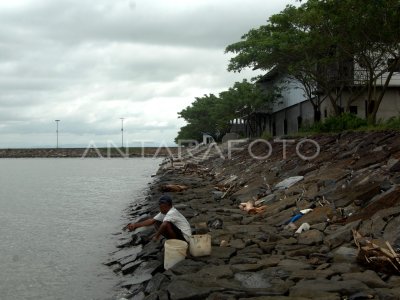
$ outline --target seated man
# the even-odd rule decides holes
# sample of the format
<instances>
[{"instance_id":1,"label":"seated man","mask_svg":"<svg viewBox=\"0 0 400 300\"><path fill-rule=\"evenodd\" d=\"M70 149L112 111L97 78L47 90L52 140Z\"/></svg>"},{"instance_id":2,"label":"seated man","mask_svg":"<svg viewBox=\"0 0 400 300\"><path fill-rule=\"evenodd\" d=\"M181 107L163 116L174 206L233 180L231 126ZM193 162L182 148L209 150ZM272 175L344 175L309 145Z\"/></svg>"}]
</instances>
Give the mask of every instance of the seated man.
<instances>
[{"instance_id":1,"label":"seated man","mask_svg":"<svg viewBox=\"0 0 400 300\"><path fill-rule=\"evenodd\" d=\"M153 237L154 240L158 240L161 235L168 239L177 239L182 240L188 242L191 236L191 230L190 225L186 218L172 205L172 200L169 196L165 195L159 198L159 206L160 212L153 218L137 223L132 223L127 225L127 228L131 231L144 226L149 226L154 224L156 228L157 232Z\"/></svg>"}]
</instances>

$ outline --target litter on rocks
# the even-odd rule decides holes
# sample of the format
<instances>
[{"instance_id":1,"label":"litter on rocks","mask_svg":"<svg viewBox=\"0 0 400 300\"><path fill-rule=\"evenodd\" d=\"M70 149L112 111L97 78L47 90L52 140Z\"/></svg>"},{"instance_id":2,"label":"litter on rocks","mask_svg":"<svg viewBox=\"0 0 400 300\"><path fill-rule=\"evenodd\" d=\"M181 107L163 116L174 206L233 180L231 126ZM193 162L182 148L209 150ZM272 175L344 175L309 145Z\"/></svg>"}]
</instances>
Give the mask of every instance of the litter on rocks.
<instances>
[{"instance_id":1,"label":"litter on rocks","mask_svg":"<svg viewBox=\"0 0 400 300\"><path fill-rule=\"evenodd\" d=\"M290 177L282 181L275 185L275 189L280 190L288 189L290 187L294 185L298 182L304 179L304 176L293 176L295 177Z\"/></svg>"},{"instance_id":2,"label":"litter on rocks","mask_svg":"<svg viewBox=\"0 0 400 300\"><path fill-rule=\"evenodd\" d=\"M294 233L299 234L304 231L308 231L310 228L310 224L306 223L303 223L296 231L296 232Z\"/></svg>"}]
</instances>

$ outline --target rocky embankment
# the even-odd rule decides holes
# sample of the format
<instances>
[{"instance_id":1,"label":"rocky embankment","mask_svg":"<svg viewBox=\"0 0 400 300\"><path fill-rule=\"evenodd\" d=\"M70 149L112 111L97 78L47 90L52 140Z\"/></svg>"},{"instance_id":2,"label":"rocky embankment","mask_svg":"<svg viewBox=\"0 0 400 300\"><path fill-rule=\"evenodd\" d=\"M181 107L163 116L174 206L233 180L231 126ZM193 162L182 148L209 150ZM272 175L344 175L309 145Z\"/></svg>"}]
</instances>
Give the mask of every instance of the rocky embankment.
<instances>
[{"instance_id":1,"label":"rocky embankment","mask_svg":"<svg viewBox=\"0 0 400 300\"><path fill-rule=\"evenodd\" d=\"M63 158L67 157L80 158L85 158L89 157L96 158L125 157L166 157L177 152L177 148L171 147L172 148L142 147L144 148L137 147L135 148L125 148L121 149L115 148L32 148L10 149L0 149L0 158Z\"/></svg>"},{"instance_id":2,"label":"rocky embankment","mask_svg":"<svg viewBox=\"0 0 400 300\"><path fill-rule=\"evenodd\" d=\"M115 252L107 263L121 278L119 299L326 299L400 299L399 253L400 247L400 132L375 132L371 133L345 133L340 135L312 137L313 142L300 139L285 145L281 142L262 143L244 143L229 152L227 145L222 149L198 149L179 163L163 165L146 201L132 205L129 209L130 221L139 221L157 213L157 200L163 191L168 191L175 201L175 205L187 218L193 227L202 222L208 223L212 241L212 254L205 257L188 257L166 272L163 268L163 243L149 242L153 228L140 228L133 233L123 232L119 233L119 250ZM317 148L316 143L320 148L319 155L315 155ZM297 234L299 227L306 229ZM304 161L305 156L315 158Z\"/></svg>"}]
</instances>

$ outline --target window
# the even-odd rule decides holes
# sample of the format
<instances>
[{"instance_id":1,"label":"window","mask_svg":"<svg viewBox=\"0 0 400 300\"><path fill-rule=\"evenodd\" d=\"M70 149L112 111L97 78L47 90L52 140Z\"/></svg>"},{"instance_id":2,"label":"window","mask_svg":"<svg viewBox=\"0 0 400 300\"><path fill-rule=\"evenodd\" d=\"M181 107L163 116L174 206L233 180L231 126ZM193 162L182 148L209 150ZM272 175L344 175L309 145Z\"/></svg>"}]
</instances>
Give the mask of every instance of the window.
<instances>
[{"instance_id":1,"label":"window","mask_svg":"<svg viewBox=\"0 0 400 300\"><path fill-rule=\"evenodd\" d=\"M350 114L352 114L357 115L358 113L358 107L356 106L350 106L349 109Z\"/></svg>"},{"instance_id":2,"label":"window","mask_svg":"<svg viewBox=\"0 0 400 300\"><path fill-rule=\"evenodd\" d=\"M287 135L288 133L288 124L287 119L284 119L284 134Z\"/></svg>"},{"instance_id":3,"label":"window","mask_svg":"<svg viewBox=\"0 0 400 300\"><path fill-rule=\"evenodd\" d=\"M302 120L303 122L302 117L303 116L298 116L297 119L298 128L299 130L302 126Z\"/></svg>"}]
</instances>

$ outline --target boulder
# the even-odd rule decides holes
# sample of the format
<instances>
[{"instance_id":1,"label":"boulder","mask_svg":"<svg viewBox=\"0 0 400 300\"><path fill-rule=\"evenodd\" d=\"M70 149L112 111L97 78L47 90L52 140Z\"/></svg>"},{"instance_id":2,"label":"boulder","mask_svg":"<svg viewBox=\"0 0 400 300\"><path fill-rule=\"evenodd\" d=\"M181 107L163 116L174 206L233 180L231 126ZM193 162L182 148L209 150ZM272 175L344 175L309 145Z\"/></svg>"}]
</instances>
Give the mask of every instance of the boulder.
<instances>
[{"instance_id":1,"label":"boulder","mask_svg":"<svg viewBox=\"0 0 400 300\"><path fill-rule=\"evenodd\" d=\"M324 234L318 230L314 229L312 230L307 231L300 233L300 235L298 237L298 242L299 244L310 245L314 245L322 243L322 242L324 238Z\"/></svg>"},{"instance_id":2,"label":"boulder","mask_svg":"<svg viewBox=\"0 0 400 300\"><path fill-rule=\"evenodd\" d=\"M352 229L358 229L359 226L362 220L358 220L348 224L340 228L339 228L333 233L325 237L324 244L328 246L332 249L337 247L346 242L350 242L352 239Z\"/></svg>"},{"instance_id":3,"label":"boulder","mask_svg":"<svg viewBox=\"0 0 400 300\"><path fill-rule=\"evenodd\" d=\"M218 291L220 289L202 287L198 286L193 283L181 279L174 280L168 285L167 289L169 293L171 300L199 300L206 299L208 295L214 291Z\"/></svg>"},{"instance_id":4,"label":"boulder","mask_svg":"<svg viewBox=\"0 0 400 300\"><path fill-rule=\"evenodd\" d=\"M336 281L324 279L316 279L314 280L307 280L299 281L295 286L290 288L290 296L313 298L320 297L320 300L327 293L335 293L340 294L343 296L349 296L353 294L357 293L361 291L369 291L369 288L365 284L361 282L356 280L340 281Z\"/></svg>"},{"instance_id":5,"label":"boulder","mask_svg":"<svg viewBox=\"0 0 400 300\"><path fill-rule=\"evenodd\" d=\"M375 272L371 270L368 270L364 272L351 273L343 274L342 277L344 281L351 280L356 280L362 282L371 288L383 288L388 287L388 284L383 281Z\"/></svg>"}]
</instances>

